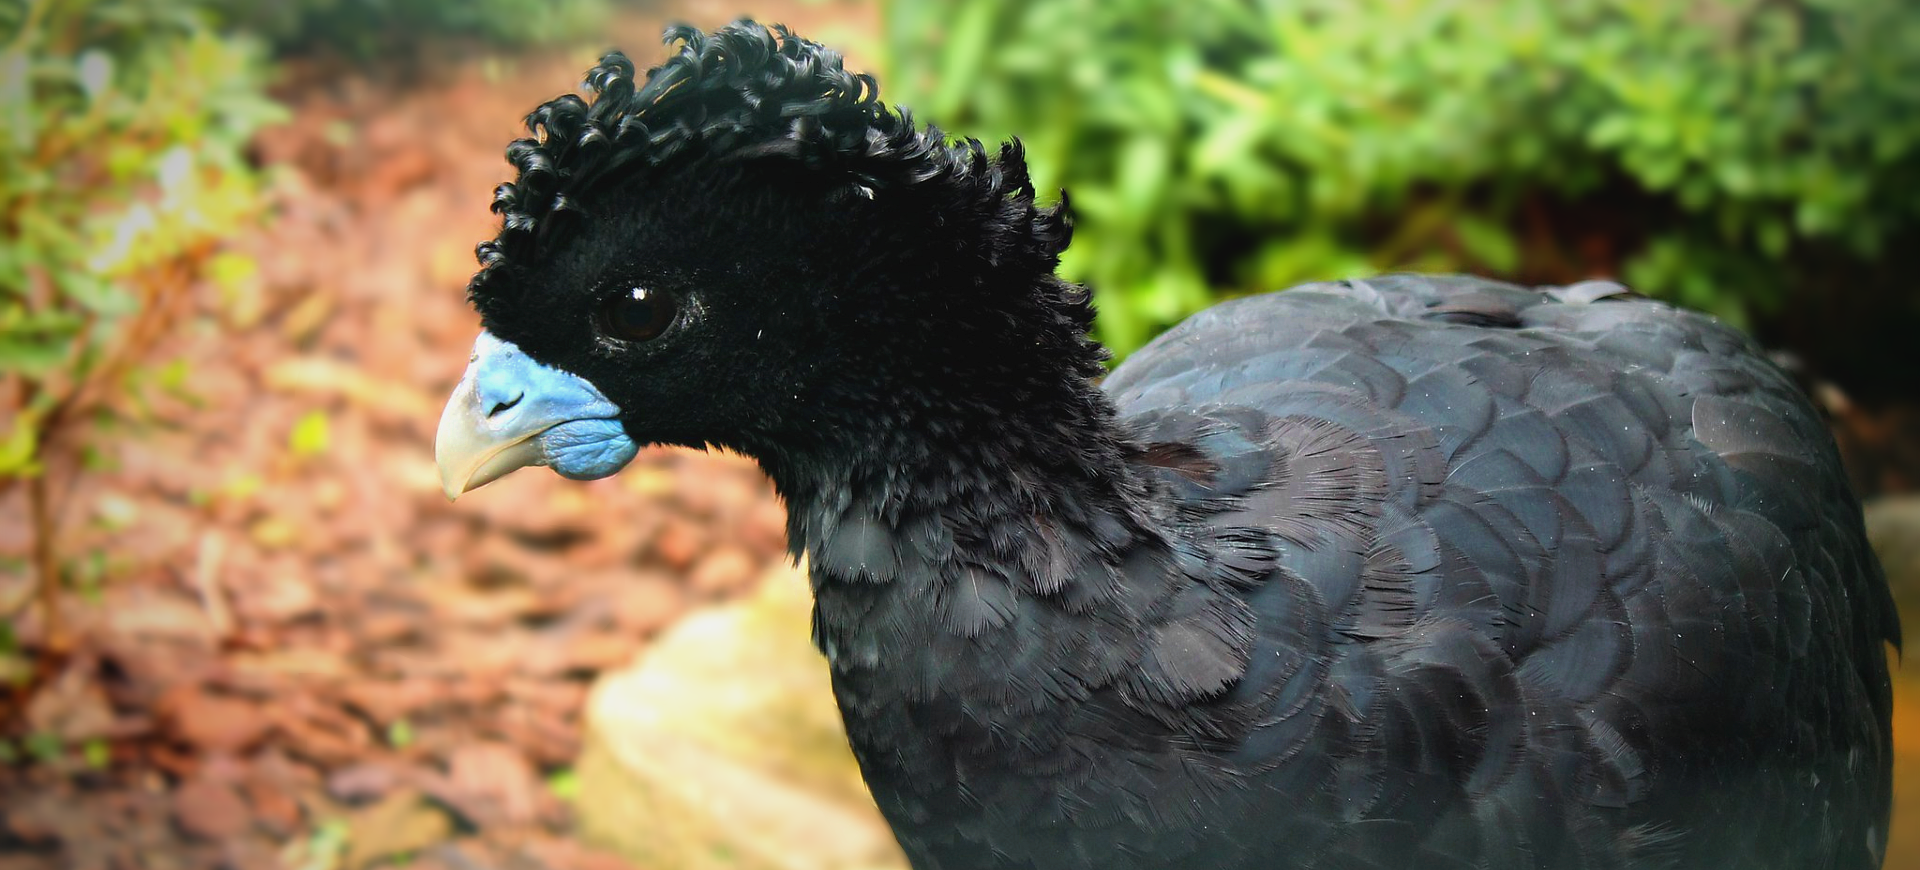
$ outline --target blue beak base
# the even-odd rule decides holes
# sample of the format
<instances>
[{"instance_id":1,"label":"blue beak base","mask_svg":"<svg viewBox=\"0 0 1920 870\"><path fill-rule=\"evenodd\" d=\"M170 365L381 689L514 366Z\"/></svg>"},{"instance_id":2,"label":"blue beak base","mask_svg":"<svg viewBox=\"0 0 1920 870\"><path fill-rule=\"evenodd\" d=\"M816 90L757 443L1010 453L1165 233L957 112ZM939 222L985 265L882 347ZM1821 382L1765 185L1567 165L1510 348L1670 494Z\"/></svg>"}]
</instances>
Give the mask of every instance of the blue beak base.
<instances>
[{"instance_id":1,"label":"blue beak base","mask_svg":"<svg viewBox=\"0 0 1920 870\"><path fill-rule=\"evenodd\" d=\"M451 499L524 466L544 464L569 479L586 480L610 476L632 461L639 447L623 430L620 409L587 380L573 373L539 364L514 345L483 331L478 338L466 372L450 398L439 423L435 451L444 489Z\"/></svg>"}]
</instances>

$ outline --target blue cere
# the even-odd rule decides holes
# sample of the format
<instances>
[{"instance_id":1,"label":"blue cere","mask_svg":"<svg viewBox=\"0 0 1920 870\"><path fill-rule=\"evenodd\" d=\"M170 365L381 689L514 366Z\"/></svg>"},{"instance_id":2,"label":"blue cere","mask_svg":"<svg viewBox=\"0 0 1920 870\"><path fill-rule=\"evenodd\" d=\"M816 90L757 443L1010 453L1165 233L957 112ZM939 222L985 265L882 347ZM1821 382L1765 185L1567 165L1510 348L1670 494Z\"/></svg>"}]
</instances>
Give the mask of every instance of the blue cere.
<instances>
[{"instance_id":1,"label":"blue cere","mask_svg":"<svg viewBox=\"0 0 1920 870\"><path fill-rule=\"evenodd\" d=\"M538 432L534 439L539 448L540 463L565 477L578 480L595 479L612 475L634 459L639 447L625 432L618 419L622 411L590 382L575 374L538 363L513 344L483 331L475 345L474 385L487 426L497 431Z\"/></svg>"}]
</instances>

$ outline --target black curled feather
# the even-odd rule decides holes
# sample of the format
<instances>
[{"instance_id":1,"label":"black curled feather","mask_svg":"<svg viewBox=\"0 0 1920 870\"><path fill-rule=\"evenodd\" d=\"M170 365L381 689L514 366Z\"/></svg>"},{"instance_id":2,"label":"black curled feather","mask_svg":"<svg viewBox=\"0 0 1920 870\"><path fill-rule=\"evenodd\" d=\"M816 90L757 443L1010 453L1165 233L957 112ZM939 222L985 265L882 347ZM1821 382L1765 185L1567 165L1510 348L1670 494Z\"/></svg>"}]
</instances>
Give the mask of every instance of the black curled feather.
<instances>
[{"instance_id":1,"label":"black curled feather","mask_svg":"<svg viewBox=\"0 0 1920 870\"><path fill-rule=\"evenodd\" d=\"M840 54L776 26L741 20L708 34L684 24L668 27L663 37L673 56L639 76L632 61L618 51L607 53L583 80L590 97L563 95L540 106L525 118L531 136L510 143L505 156L518 172L514 181L496 188L492 208L503 217L499 236L478 251L482 267L469 289L478 289L495 267L508 262L533 260L562 221L554 220L562 211L580 215L579 198L627 171L696 156L723 160L778 158L843 179L846 198L872 199L894 189L935 187L989 220L1011 247L1053 262L1070 238L1066 205L1038 209L1018 141L1003 147L994 159L976 139L951 142L936 127L916 128L910 113L883 104L875 78L846 71Z\"/></svg>"}]
</instances>

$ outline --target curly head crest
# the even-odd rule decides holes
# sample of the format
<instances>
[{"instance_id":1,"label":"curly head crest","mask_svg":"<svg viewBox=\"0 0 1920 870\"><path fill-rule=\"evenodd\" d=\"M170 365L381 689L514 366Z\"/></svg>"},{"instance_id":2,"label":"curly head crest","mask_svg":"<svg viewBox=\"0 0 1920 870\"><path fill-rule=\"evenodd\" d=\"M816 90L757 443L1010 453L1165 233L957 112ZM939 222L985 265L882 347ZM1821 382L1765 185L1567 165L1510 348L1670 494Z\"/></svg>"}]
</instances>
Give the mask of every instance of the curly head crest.
<instances>
[{"instance_id":1,"label":"curly head crest","mask_svg":"<svg viewBox=\"0 0 1920 870\"><path fill-rule=\"evenodd\" d=\"M500 233L475 251L482 267L469 289L478 288L497 264L536 258L542 243L590 191L604 189L625 170L662 166L683 159L741 160L774 156L794 160L807 169L838 174L860 198L897 188L937 188L986 206L1047 258L1065 248L1067 220L1062 209L1036 209L1021 150L1013 143L991 162L977 140L949 144L937 128L916 129L909 112L893 110L879 100L875 78L845 71L840 53L776 27L742 19L708 34L686 25L669 26L663 36L673 55L637 80L635 64L619 51L609 52L584 78L591 100L569 94L546 102L525 118L530 137L514 140L505 152L518 177L497 187L491 208L503 217Z\"/></svg>"}]
</instances>

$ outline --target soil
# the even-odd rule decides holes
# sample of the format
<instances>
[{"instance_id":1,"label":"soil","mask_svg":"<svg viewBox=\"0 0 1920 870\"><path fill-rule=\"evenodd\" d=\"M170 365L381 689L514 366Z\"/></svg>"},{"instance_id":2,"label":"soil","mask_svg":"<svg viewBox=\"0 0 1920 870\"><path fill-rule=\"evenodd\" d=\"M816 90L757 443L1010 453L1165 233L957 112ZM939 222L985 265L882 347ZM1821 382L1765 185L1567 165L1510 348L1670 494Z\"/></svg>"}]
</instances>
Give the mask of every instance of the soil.
<instances>
[{"instance_id":1,"label":"soil","mask_svg":"<svg viewBox=\"0 0 1920 870\"><path fill-rule=\"evenodd\" d=\"M260 136L254 154L270 174L271 221L230 247L259 264L251 280L196 286L188 316L154 358L182 366L178 389L149 391L150 421L134 437L110 436L67 494L59 543L76 580L61 603L73 647L31 686L0 699L12 763L0 765L0 868L516 868L614 870L627 864L574 842L568 796L588 685L690 607L740 593L784 553L784 513L757 467L741 457L649 448L619 477L582 485L533 469L449 503L439 491L430 447L441 402L459 376L479 324L463 298L476 242L494 235L490 190L512 172L500 155L528 109L578 80L594 51L512 57L449 54L400 81L329 62L295 62L279 90L293 120ZM42 638L41 619L29 608L13 621L18 644L31 651ZM26 523L0 522L0 556L26 554ZM20 560L0 578L0 601L19 600L29 580ZM627 43L648 51L659 23L626 22ZM25 516L17 491L6 495L0 515Z\"/></svg>"}]
</instances>

